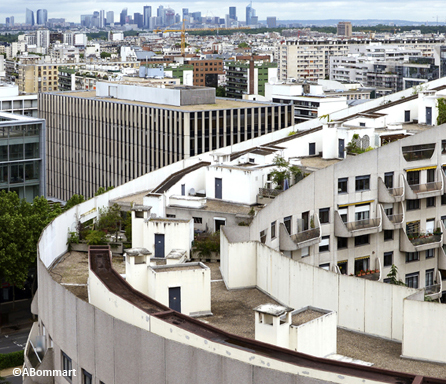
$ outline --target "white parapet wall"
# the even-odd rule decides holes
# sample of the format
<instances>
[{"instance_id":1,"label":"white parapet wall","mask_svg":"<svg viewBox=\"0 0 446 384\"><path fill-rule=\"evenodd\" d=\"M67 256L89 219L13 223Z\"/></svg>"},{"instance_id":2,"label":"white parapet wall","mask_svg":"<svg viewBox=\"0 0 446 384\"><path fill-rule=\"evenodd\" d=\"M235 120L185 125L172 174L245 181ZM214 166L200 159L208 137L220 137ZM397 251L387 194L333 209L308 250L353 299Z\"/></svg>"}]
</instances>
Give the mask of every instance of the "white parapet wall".
<instances>
[{"instance_id":1,"label":"white parapet wall","mask_svg":"<svg viewBox=\"0 0 446 384\"><path fill-rule=\"evenodd\" d=\"M295 261L272 249L258 242L230 243L224 233L221 237L221 272L226 285L230 289L256 286L263 291L270 295L282 304L294 308L299 308L311 306L337 312L338 316L338 326L348 329L398 341L403 341L403 300L418 291L415 289L372 281L353 276L341 275L310 265Z\"/></svg>"},{"instance_id":2,"label":"white parapet wall","mask_svg":"<svg viewBox=\"0 0 446 384\"><path fill-rule=\"evenodd\" d=\"M403 335L402 356L408 358L433 361L441 363L446 363L446 334L444 331L444 324L446 317L446 306L436 302L425 302L422 290L421 294L414 295L404 300L404 326Z\"/></svg>"}]
</instances>

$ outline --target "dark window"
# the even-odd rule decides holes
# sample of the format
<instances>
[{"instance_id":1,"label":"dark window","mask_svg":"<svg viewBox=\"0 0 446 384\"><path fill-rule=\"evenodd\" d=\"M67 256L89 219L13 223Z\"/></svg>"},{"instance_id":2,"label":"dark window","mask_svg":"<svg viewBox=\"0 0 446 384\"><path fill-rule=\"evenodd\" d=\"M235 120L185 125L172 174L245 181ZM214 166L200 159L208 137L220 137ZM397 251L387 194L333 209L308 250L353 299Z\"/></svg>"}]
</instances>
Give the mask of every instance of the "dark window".
<instances>
[{"instance_id":1,"label":"dark window","mask_svg":"<svg viewBox=\"0 0 446 384\"><path fill-rule=\"evenodd\" d=\"M329 223L329 208L321 208L323 209L319 209L319 216L320 222L321 224L328 223Z\"/></svg>"},{"instance_id":2,"label":"dark window","mask_svg":"<svg viewBox=\"0 0 446 384\"><path fill-rule=\"evenodd\" d=\"M320 263L319 268L329 271L330 269L330 263L323 263L325 264L321 264Z\"/></svg>"},{"instance_id":3,"label":"dark window","mask_svg":"<svg viewBox=\"0 0 446 384\"><path fill-rule=\"evenodd\" d=\"M172 214L166 214L166 217L169 218L176 218L176 215Z\"/></svg>"},{"instance_id":4,"label":"dark window","mask_svg":"<svg viewBox=\"0 0 446 384\"><path fill-rule=\"evenodd\" d=\"M430 270L426 270L425 279L425 285L426 287L434 285L434 269L428 269Z\"/></svg>"},{"instance_id":5,"label":"dark window","mask_svg":"<svg viewBox=\"0 0 446 384\"><path fill-rule=\"evenodd\" d=\"M387 278L383 279L383 282L389 284L391 283L391 278Z\"/></svg>"},{"instance_id":6,"label":"dark window","mask_svg":"<svg viewBox=\"0 0 446 384\"><path fill-rule=\"evenodd\" d=\"M348 271L348 261L346 260L344 261L339 261L338 263L338 267L341 273L347 275Z\"/></svg>"},{"instance_id":7,"label":"dark window","mask_svg":"<svg viewBox=\"0 0 446 384\"><path fill-rule=\"evenodd\" d=\"M384 267L389 266L391 266L393 263L393 252L385 252L384 255Z\"/></svg>"},{"instance_id":8,"label":"dark window","mask_svg":"<svg viewBox=\"0 0 446 384\"><path fill-rule=\"evenodd\" d=\"M82 384L92 384L92 375L83 369L82 370Z\"/></svg>"},{"instance_id":9,"label":"dark window","mask_svg":"<svg viewBox=\"0 0 446 384\"><path fill-rule=\"evenodd\" d=\"M271 225L271 239L274 239L276 236L276 222L272 222Z\"/></svg>"},{"instance_id":10,"label":"dark window","mask_svg":"<svg viewBox=\"0 0 446 384\"><path fill-rule=\"evenodd\" d=\"M355 259L355 269L354 271L355 275L360 273L362 271L364 272L368 270L369 268L369 264L370 258L368 257L360 257L362 258Z\"/></svg>"},{"instance_id":11,"label":"dark window","mask_svg":"<svg viewBox=\"0 0 446 384\"><path fill-rule=\"evenodd\" d=\"M434 249L429 249L425 251L425 255L426 259L429 258L433 258L434 256Z\"/></svg>"},{"instance_id":12,"label":"dark window","mask_svg":"<svg viewBox=\"0 0 446 384\"><path fill-rule=\"evenodd\" d=\"M430 198L426 198L426 207L435 207L435 199L437 198L433 197L428 197Z\"/></svg>"},{"instance_id":13,"label":"dark window","mask_svg":"<svg viewBox=\"0 0 446 384\"><path fill-rule=\"evenodd\" d=\"M405 278L405 282L408 287L413 288L418 288L418 286L419 272L415 272L417 273L406 274Z\"/></svg>"},{"instance_id":14,"label":"dark window","mask_svg":"<svg viewBox=\"0 0 446 384\"><path fill-rule=\"evenodd\" d=\"M369 235L363 235L355 237L355 247L357 246L361 246L367 244L369 244Z\"/></svg>"},{"instance_id":15,"label":"dark window","mask_svg":"<svg viewBox=\"0 0 446 384\"><path fill-rule=\"evenodd\" d=\"M442 140L441 145L441 152L442 154L446 154L446 140Z\"/></svg>"},{"instance_id":16,"label":"dark window","mask_svg":"<svg viewBox=\"0 0 446 384\"><path fill-rule=\"evenodd\" d=\"M366 125L367 124L362 122L360 123L359 124L360 127L365 127Z\"/></svg>"},{"instance_id":17,"label":"dark window","mask_svg":"<svg viewBox=\"0 0 446 384\"><path fill-rule=\"evenodd\" d=\"M406 262L418 261L419 259L419 253L417 252L407 252L406 255Z\"/></svg>"},{"instance_id":18,"label":"dark window","mask_svg":"<svg viewBox=\"0 0 446 384\"><path fill-rule=\"evenodd\" d=\"M72 359L66 355L63 351L62 353L62 370L67 372L67 376L64 377L68 379L71 381L72 377Z\"/></svg>"},{"instance_id":19,"label":"dark window","mask_svg":"<svg viewBox=\"0 0 446 384\"><path fill-rule=\"evenodd\" d=\"M409 171L411 172L407 172L407 180L409 185L416 185L420 184L420 171Z\"/></svg>"},{"instance_id":20,"label":"dark window","mask_svg":"<svg viewBox=\"0 0 446 384\"><path fill-rule=\"evenodd\" d=\"M428 169L427 172L427 183L434 182L435 182L435 175L436 169Z\"/></svg>"},{"instance_id":21,"label":"dark window","mask_svg":"<svg viewBox=\"0 0 446 384\"><path fill-rule=\"evenodd\" d=\"M387 188L391 189L392 187L393 189L393 182L394 172L387 172L389 173L385 173L384 178L384 182Z\"/></svg>"},{"instance_id":22,"label":"dark window","mask_svg":"<svg viewBox=\"0 0 446 384\"><path fill-rule=\"evenodd\" d=\"M446 205L446 194L442 194L444 195L441 195L441 205Z\"/></svg>"},{"instance_id":23,"label":"dark window","mask_svg":"<svg viewBox=\"0 0 446 384\"><path fill-rule=\"evenodd\" d=\"M420 200L407 200L406 203L406 209L407 211L411 210L415 210L420 208Z\"/></svg>"},{"instance_id":24,"label":"dark window","mask_svg":"<svg viewBox=\"0 0 446 384\"><path fill-rule=\"evenodd\" d=\"M370 188L370 175L365 175L363 176L357 176L355 180L356 180L355 187L356 191L369 190Z\"/></svg>"},{"instance_id":25,"label":"dark window","mask_svg":"<svg viewBox=\"0 0 446 384\"><path fill-rule=\"evenodd\" d=\"M261 243L264 243L262 244L266 243L266 238L267 230L264 230L260 232L260 239Z\"/></svg>"},{"instance_id":26,"label":"dark window","mask_svg":"<svg viewBox=\"0 0 446 384\"><path fill-rule=\"evenodd\" d=\"M348 178L342 178L338 179L338 193L346 193L348 192L347 185L348 182Z\"/></svg>"},{"instance_id":27,"label":"dark window","mask_svg":"<svg viewBox=\"0 0 446 384\"><path fill-rule=\"evenodd\" d=\"M426 159L430 159L432 156L435 149L435 143L433 144L428 144L408 146L402 147L402 151L404 159L407 161L413 161Z\"/></svg>"},{"instance_id":28,"label":"dark window","mask_svg":"<svg viewBox=\"0 0 446 384\"><path fill-rule=\"evenodd\" d=\"M292 235L291 234L291 221L292 217L290 216L284 218L284 225L287 230L288 234Z\"/></svg>"},{"instance_id":29,"label":"dark window","mask_svg":"<svg viewBox=\"0 0 446 384\"><path fill-rule=\"evenodd\" d=\"M391 240L393 240L393 232L395 231L391 230L384 230L384 241Z\"/></svg>"},{"instance_id":30,"label":"dark window","mask_svg":"<svg viewBox=\"0 0 446 384\"><path fill-rule=\"evenodd\" d=\"M319 252L322 252L329 251L329 240L330 236L322 236L321 242L319 244Z\"/></svg>"},{"instance_id":31,"label":"dark window","mask_svg":"<svg viewBox=\"0 0 446 384\"><path fill-rule=\"evenodd\" d=\"M202 218L200 217L193 217L193 220L195 224L202 224Z\"/></svg>"},{"instance_id":32,"label":"dark window","mask_svg":"<svg viewBox=\"0 0 446 384\"><path fill-rule=\"evenodd\" d=\"M338 237L337 240L337 249L343 249L348 248L348 238L340 237Z\"/></svg>"}]
</instances>

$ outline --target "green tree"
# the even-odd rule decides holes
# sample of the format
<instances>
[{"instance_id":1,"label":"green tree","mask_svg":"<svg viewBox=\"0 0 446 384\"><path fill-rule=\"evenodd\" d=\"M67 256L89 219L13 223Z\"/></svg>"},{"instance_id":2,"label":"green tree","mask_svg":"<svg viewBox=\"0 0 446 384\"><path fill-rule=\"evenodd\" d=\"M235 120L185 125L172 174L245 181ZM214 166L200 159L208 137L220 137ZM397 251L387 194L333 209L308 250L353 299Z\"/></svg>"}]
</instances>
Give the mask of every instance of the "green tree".
<instances>
[{"instance_id":1,"label":"green tree","mask_svg":"<svg viewBox=\"0 0 446 384\"><path fill-rule=\"evenodd\" d=\"M63 210L66 211L75 206L85 201L85 199L83 195L80 195L74 194L67 202Z\"/></svg>"},{"instance_id":2,"label":"green tree","mask_svg":"<svg viewBox=\"0 0 446 384\"><path fill-rule=\"evenodd\" d=\"M49 223L62 212L60 206L56 205L51 206L44 197L36 197L32 204L27 202L23 199L19 199L18 195L14 192L0 191L0 275L8 282L19 288L23 288L25 282L28 276L29 270L35 266L37 254L37 242L43 229Z\"/></svg>"},{"instance_id":3,"label":"green tree","mask_svg":"<svg viewBox=\"0 0 446 384\"><path fill-rule=\"evenodd\" d=\"M216 89L216 96L219 97L226 97L226 91L224 87L222 86L218 86Z\"/></svg>"},{"instance_id":4,"label":"green tree","mask_svg":"<svg viewBox=\"0 0 446 384\"><path fill-rule=\"evenodd\" d=\"M122 219L119 205L115 203L113 206L103 209L99 209L99 217L98 221L96 225L96 229L105 233L109 233L116 236L121 227L121 223Z\"/></svg>"},{"instance_id":5,"label":"green tree","mask_svg":"<svg viewBox=\"0 0 446 384\"><path fill-rule=\"evenodd\" d=\"M446 99L444 98L440 98L438 99L437 100L438 115L437 120L437 125L441 125L446 123Z\"/></svg>"},{"instance_id":6,"label":"green tree","mask_svg":"<svg viewBox=\"0 0 446 384\"><path fill-rule=\"evenodd\" d=\"M103 188L105 187L100 187L95 194L95 196L98 196L105 193L106 192L111 190L115 187L113 186L109 186L111 187Z\"/></svg>"},{"instance_id":7,"label":"green tree","mask_svg":"<svg viewBox=\"0 0 446 384\"><path fill-rule=\"evenodd\" d=\"M391 268L388 274L387 275L388 280L389 278L389 283L395 285L407 286L406 285L406 284L397 278L398 268L393 263L391 267Z\"/></svg>"},{"instance_id":8,"label":"green tree","mask_svg":"<svg viewBox=\"0 0 446 384\"><path fill-rule=\"evenodd\" d=\"M100 57L103 58L107 58L111 57L111 53L110 53L103 51L102 53L101 51Z\"/></svg>"},{"instance_id":9,"label":"green tree","mask_svg":"<svg viewBox=\"0 0 446 384\"><path fill-rule=\"evenodd\" d=\"M285 179L289 180L291 185L293 178L297 183L297 179L302 176L301 170L296 166L292 165L283 157L277 154L273 162L275 166L274 170L270 174L273 182L276 184L278 189L283 189Z\"/></svg>"},{"instance_id":10,"label":"green tree","mask_svg":"<svg viewBox=\"0 0 446 384\"><path fill-rule=\"evenodd\" d=\"M251 47L247 44L249 43L244 42L242 42L238 44L238 48L248 48Z\"/></svg>"}]
</instances>

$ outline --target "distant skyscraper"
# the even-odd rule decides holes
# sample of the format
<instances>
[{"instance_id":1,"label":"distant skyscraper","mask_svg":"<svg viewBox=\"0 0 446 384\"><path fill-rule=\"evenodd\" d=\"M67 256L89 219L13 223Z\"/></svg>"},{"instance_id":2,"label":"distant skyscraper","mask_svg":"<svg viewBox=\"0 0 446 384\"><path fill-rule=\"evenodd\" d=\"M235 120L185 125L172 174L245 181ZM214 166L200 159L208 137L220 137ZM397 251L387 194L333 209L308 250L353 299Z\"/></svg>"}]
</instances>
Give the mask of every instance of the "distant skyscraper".
<instances>
[{"instance_id":1,"label":"distant skyscraper","mask_svg":"<svg viewBox=\"0 0 446 384\"><path fill-rule=\"evenodd\" d=\"M144 24L144 19L143 14L139 13L134 13L134 18L133 16L134 25L135 23L138 27L139 28L143 28Z\"/></svg>"},{"instance_id":2,"label":"distant skyscraper","mask_svg":"<svg viewBox=\"0 0 446 384\"><path fill-rule=\"evenodd\" d=\"M145 28L149 28L150 23L150 19L152 16L152 10L151 6L144 6L143 9L143 24Z\"/></svg>"},{"instance_id":3,"label":"distant skyscraper","mask_svg":"<svg viewBox=\"0 0 446 384\"><path fill-rule=\"evenodd\" d=\"M233 20L237 20L236 13L236 7L229 7L229 18Z\"/></svg>"},{"instance_id":4,"label":"distant skyscraper","mask_svg":"<svg viewBox=\"0 0 446 384\"><path fill-rule=\"evenodd\" d=\"M128 10L129 9L125 8L121 11L120 16L120 23L121 25L125 25L127 16L128 16L127 14Z\"/></svg>"},{"instance_id":5,"label":"distant skyscraper","mask_svg":"<svg viewBox=\"0 0 446 384\"><path fill-rule=\"evenodd\" d=\"M104 28L105 26L105 10L101 10L99 14L99 28Z\"/></svg>"},{"instance_id":6,"label":"distant skyscraper","mask_svg":"<svg viewBox=\"0 0 446 384\"><path fill-rule=\"evenodd\" d=\"M252 23L252 16L256 15L255 14L255 10L252 7L252 0L246 8L246 25L251 25Z\"/></svg>"},{"instance_id":7,"label":"distant skyscraper","mask_svg":"<svg viewBox=\"0 0 446 384\"><path fill-rule=\"evenodd\" d=\"M107 24L111 24L114 23L114 12L112 11L108 11L106 14L106 22Z\"/></svg>"},{"instance_id":8,"label":"distant skyscraper","mask_svg":"<svg viewBox=\"0 0 446 384\"><path fill-rule=\"evenodd\" d=\"M14 16L11 16L10 19L10 25L13 26L14 26Z\"/></svg>"},{"instance_id":9,"label":"distant skyscraper","mask_svg":"<svg viewBox=\"0 0 446 384\"><path fill-rule=\"evenodd\" d=\"M31 10L27 8L26 9L26 24L31 26L35 25L34 14L35 13Z\"/></svg>"},{"instance_id":10,"label":"distant skyscraper","mask_svg":"<svg viewBox=\"0 0 446 384\"><path fill-rule=\"evenodd\" d=\"M268 28L275 28L276 26L276 17L267 17L267 24Z\"/></svg>"},{"instance_id":11,"label":"distant skyscraper","mask_svg":"<svg viewBox=\"0 0 446 384\"><path fill-rule=\"evenodd\" d=\"M187 18L185 17L189 15L189 9L187 8L183 8L182 11L182 19L183 19Z\"/></svg>"},{"instance_id":12,"label":"distant skyscraper","mask_svg":"<svg viewBox=\"0 0 446 384\"><path fill-rule=\"evenodd\" d=\"M9 27L10 25L10 17L6 17L5 21L6 27Z\"/></svg>"},{"instance_id":13,"label":"distant skyscraper","mask_svg":"<svg viewBox=\"0 0 446 384\"><path fill-rule=\"evenodd\" d=\"M40 9L38 10L37 11L37 24L40 25L44 25L46 24L48 20L47 11L46 9Z\"/></svg>"},{"instance_id":14,"label":"distant skyscraper","mask_svg":"<svg viewBox=\"0 0 446 384\"><path fill-rule=\"evenodd\" d=\"M351 37L352 35L352 26L351 22L339 22L337 26L337 35L342 36Z\"/></svg>"}]
</instances>

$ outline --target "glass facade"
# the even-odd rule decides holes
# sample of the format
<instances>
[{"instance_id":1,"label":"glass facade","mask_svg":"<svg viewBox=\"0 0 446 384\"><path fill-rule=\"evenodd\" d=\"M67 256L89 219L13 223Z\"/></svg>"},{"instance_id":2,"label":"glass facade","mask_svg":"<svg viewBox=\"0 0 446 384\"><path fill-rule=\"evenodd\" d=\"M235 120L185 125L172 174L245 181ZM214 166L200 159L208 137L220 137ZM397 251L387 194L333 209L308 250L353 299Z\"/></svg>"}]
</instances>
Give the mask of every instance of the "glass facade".
<instances>
[{"instance_id":1,"label":"glass facade","mask_svg":"<svg viewBox=\"0 0 446 384\"><path fill-rule=\"evenodd\" d=\"M15 191L20 198L24 198L28 201L32 201L36 195L42 194L41 186L43 190L43 178L42 159L40 156L42 129L42 123L28 123L15 121L14 119L3 119L0 123L0 190Z\"/></svg>"}]
</instances>

